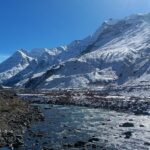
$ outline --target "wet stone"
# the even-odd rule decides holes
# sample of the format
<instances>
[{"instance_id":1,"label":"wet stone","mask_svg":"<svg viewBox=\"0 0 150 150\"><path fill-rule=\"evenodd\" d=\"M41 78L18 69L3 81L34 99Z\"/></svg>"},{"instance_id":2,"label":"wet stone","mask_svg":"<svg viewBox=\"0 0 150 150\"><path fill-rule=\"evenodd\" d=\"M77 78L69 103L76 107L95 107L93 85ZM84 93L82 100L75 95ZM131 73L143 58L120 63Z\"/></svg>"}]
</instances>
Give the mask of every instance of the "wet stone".
<instances>
[{"instance_id":1,"label":"wet stone","mask_svg":"<svg viewBox=\"0 0 150 150\"><path fill-rule=\"evenodd\" d=\"M99 140L98 138L94 138L94 137L88 140L90 142L100 141Z\"/></svg>"},{"instance_id":2,"label":"wet stone","mask_svg":"<svg viewBox=\"0 0 150 150\"><path fill-rule=\"evenodd\" d=\"M42 150L53 150L53 148L43 147Z\"/></svg>"},{"instance_id":3,"label":"wet stone","mask_svg":"<svg viewBox=\"0 0 150 150\"><path fill-rule=\"evenodd\" d=\"M79 148L80 147L84 147L86 143L87 142L81 141L79 141L75 143L74 146L75 147Z\"/></svg>"},{"instance_id":4,"label":"wet stone","mask_svg":"<svg viewBox=\"0 0 150 150\"><path fill-rule=\"evenodd\" d=\"M123 123L122 125L119 126L122 127L134 127L134 124L129 122L125 122L127 123Z\"/></svg>"},{"instance_id":5,"label":"wet stone","mask_svg":"<svg viewBox=\"0 0 150 150\"><path fill-rule=\"evenodd\" d=\"M150 142L145 142L144 145L150 146Z\"/></svg>"},{"instance_id":6,"label":"wet stone","mask_svg":"<svg viewBox=\"0 0 150 150\"><path fill-rule=\"evenodd\" d=\"M73 145L69 144L63 144L63 148L64 147L70 148L74 146Z\"/></svg>"},{"instance_id":7,"label":"wet stone","mask_svg":"<svg viewBox=\"0 0 150 150\"><path fill-rule=\"evenodd\" d=\"M141 124L140 127L144 127L145 126Z\"/></svg>"},{"instance_id":8,"label":"wet stone","mask_svg":"<svg viewBox=\"0 0 150 150\"><path fill-rule=\"evenodd\" d=\"M132 136L132 132L130 131L126 131L128 132L124 132L123 135L125 135L125 138L128 139Z\"/></svg>"}]
</instances>

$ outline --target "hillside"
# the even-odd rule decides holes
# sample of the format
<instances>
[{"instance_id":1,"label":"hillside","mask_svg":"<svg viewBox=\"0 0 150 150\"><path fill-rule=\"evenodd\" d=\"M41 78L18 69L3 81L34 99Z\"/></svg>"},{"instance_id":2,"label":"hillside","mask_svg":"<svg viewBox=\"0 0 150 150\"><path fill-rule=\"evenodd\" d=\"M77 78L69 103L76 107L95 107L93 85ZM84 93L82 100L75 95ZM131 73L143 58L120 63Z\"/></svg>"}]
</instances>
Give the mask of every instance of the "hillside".
<instances>
[{"instance_id":1,"label":"hillside","mask_svg":"<svg viewBox=\"0 0 150 150\"><path fill-rule=\"evenodd\" d=\"M135 91L136 95L139 88L141 90L140 95L145 94L145 85L149 91L150 67L149 69L150 46L149 42L150 38L150 14L137 14L118 20L111 20L105 21L97 31L92 35L82 40L77 40L66 46L61 46L56 48L50 49L35 49L28 53L22 52L26 56L23 60L17 59L20 62L13 65L9 65L11 61L15 60L13 56L1 64L0 63L0 68L4 68L5 64L8 64L9 67L7 70L3 69L0 70L1 80L2 84L9 86L44 89L59 88L102 88L106 88L111 86L129 90L129 86L130 87L134 88L133 94ZM16 67L18 69L13 69Z\"/></svg>"}]
</instances>

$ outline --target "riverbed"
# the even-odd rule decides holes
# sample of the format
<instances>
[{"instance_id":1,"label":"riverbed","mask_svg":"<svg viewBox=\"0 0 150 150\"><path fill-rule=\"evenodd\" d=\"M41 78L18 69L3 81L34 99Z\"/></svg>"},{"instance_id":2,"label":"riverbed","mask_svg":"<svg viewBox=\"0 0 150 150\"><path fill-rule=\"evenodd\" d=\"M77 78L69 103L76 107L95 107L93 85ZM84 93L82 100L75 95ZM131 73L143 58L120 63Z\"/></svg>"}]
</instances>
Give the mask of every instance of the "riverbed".
<instances>
[{"instance_id":1,"label":"riverbed","mask_svg":"<svg viewBox=\"0 0 150 150\"><path fill-rule=\"evenodd\" d=\"M70 150L90 150L94 149L101 150L134 150L132 149L141 150L149 150L150 146L150 116L142 116L144 115L137 116L132 114L120 113L113 111L108 111L103 109L95 108L91 108L75 106L52 105L48 104L33 104L38 106L45 115L45 121L40 122L36 122L31 125L31 128L27 129L24 135L24 146L18 148L15 150L61 150L65 149Z\"/></svg>"}]
</instances>

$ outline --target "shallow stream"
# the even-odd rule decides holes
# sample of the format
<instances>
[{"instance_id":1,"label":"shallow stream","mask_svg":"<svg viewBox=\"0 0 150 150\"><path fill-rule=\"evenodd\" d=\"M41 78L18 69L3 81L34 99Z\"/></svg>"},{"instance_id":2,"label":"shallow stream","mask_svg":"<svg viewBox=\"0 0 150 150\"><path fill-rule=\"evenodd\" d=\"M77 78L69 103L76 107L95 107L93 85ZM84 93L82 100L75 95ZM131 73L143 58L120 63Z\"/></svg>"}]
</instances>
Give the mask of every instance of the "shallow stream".
<instances>
[{"instance_id":1,"label":"shallow stream","mask_svg":"<svg viewBox=\"0 0 150 150\"><path fill-rule=\"evenodd\" d=\"M119 113L114 111L109 111L101 109L73 106L50 105L48 104L38 104L45 116L45 122L37 122L32 124L31 128L26 131L24 138L25 146L19 148L16 150L50 150L48 149L61 150L65 149L72 150L91 150L93 149L102 150L150 150L150 116L137 116L130 114L123 113ZM133 124L133 127L123 127L122 125L127 122Z\"/></svg>"}]
</instances>

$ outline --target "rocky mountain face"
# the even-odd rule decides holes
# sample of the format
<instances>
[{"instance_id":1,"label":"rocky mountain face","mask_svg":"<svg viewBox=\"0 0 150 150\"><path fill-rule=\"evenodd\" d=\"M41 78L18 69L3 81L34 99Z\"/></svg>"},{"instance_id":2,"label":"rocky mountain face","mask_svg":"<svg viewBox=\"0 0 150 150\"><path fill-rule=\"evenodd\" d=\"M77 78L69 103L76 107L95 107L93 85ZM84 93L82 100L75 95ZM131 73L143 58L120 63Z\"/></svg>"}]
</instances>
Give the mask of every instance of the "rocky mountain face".
<instances>
[{"instance_id":1,"label":"rocky mountain face","mask_svg":"<svg viewBox=\"0 0 150 150\"><path fill-rule=\"evenodd\" d=\"M23 70L28 66L29 66L33 59L32 57L28 56L27 52L23 50L19 50L15 53L9 58L0 64L0 83L4 83L3 82L8 80L8 79L13 77L19 73L19 72Z\"/></svg>"},{"instance_id":2,"label":"rocky mountain face","mask_svg":"<svg viewBox=\"0 0 150 150\"><path fill-rule=\"evenodd\" d=\"M0 65L0 83L11 86L16 86L30 88L50 89L51 88L97 88L114 86L119 87L149 87L150 77L150 14L137 14L125 18L121 20L111 20L105 21L102 25L93 35L86 38L82 40L77 40L73 42L69 45L51 49L35 49L30 52L26 52L22 50L17 51L14 55L2 63Z\"/></svg>"}]
</instances>

